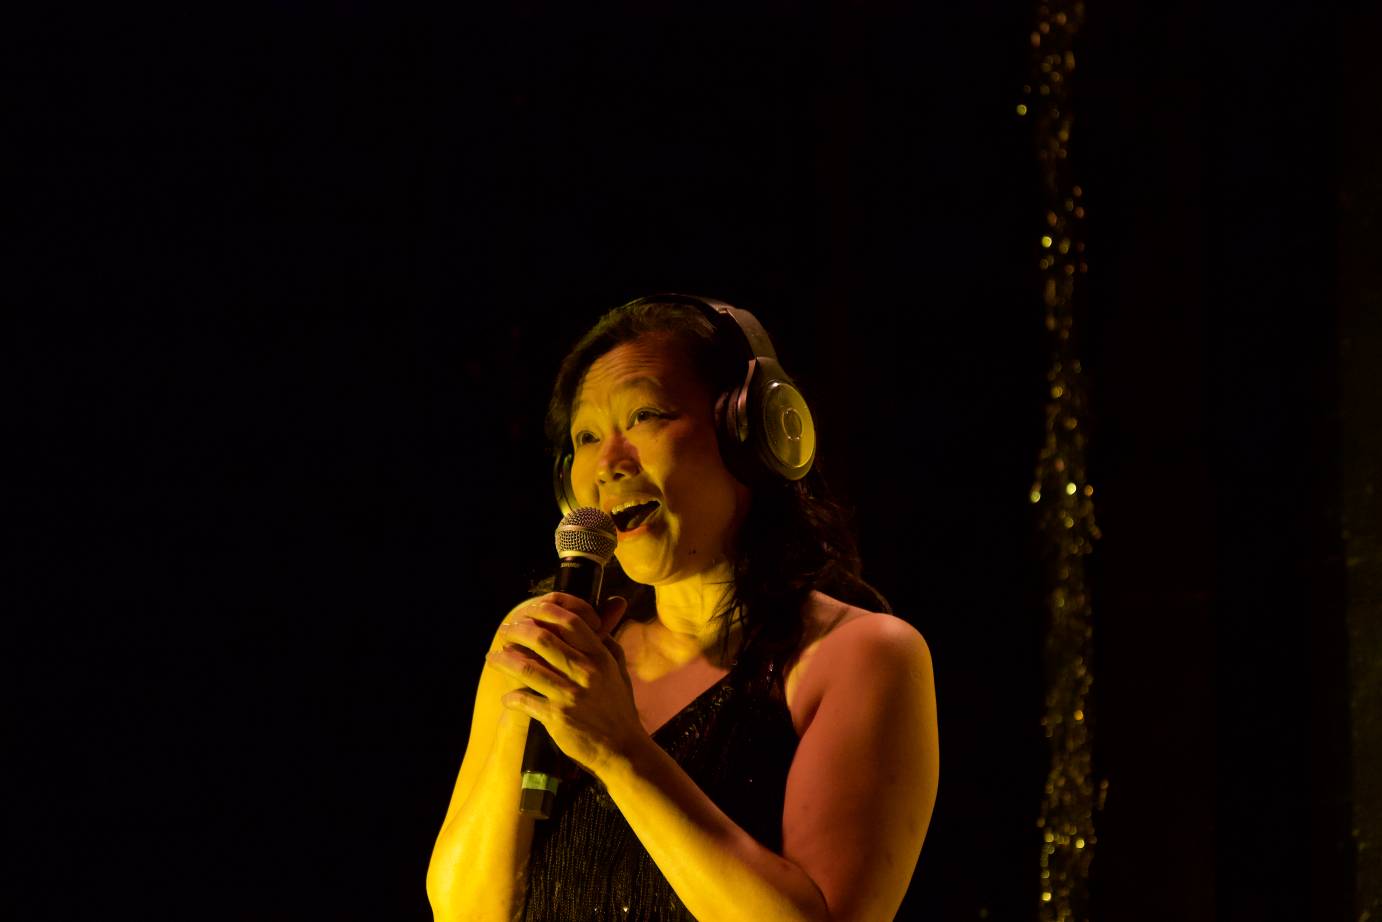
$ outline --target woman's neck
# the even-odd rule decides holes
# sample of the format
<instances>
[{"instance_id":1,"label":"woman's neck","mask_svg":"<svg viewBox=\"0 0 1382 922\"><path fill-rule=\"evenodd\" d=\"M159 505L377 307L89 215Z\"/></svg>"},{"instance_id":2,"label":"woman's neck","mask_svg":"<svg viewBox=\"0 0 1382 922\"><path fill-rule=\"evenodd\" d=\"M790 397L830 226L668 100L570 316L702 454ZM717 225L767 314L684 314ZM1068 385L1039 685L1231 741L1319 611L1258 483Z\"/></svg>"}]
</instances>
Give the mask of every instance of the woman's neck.
<instances>
[{"instance_id":1,"label":"woman's neck","mask_svg":"<svg viewBox=\"0 0 1382 922\"><path fill-rule=\"evenodd\" d=\"M665 585L655 586L658 633L657 644L660 654L669 660L683 662L702 656L714 659L719 655L724 623L719 615L726 608L733 591L733 571L728 562L720 565L688 579Z\"/></svg>"}]
</instances>

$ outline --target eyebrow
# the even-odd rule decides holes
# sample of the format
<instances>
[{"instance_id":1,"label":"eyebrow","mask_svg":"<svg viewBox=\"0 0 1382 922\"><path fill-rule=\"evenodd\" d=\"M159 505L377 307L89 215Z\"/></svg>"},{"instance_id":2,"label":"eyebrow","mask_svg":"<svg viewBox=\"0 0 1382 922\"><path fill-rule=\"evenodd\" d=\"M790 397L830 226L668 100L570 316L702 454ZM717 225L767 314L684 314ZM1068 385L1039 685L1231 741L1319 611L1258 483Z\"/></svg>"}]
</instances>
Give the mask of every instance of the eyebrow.
<instances>
[{"instance_id":1,"label":"eyebrow","mask_svg":"<svg viewBox=\"0 0 1382 922\"><path fill-rule=\"evenodd\" d=\"M641 375L621 382L613 388L612 394L617 394L647 386L662 390L662 383L654 377L647 375ZM575 419L584 402L578 399L572 403L570 415L571 419Z\"/></svg>"}]
</instances>

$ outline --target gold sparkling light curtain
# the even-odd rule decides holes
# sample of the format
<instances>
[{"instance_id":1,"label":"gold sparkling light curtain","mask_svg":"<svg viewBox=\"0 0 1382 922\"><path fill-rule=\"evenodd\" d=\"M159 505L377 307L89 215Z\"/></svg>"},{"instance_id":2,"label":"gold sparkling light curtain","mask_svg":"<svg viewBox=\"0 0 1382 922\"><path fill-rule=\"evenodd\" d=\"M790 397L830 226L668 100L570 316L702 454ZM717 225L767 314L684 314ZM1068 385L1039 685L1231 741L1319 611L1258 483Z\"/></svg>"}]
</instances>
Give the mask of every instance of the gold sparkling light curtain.
<instances>
[{"instance_id":1,"label":"gold sparkling light curtain","mask_svg":"<svg viewBox=\"0 0 1382 922\"><path fill-rule=\"evenodd\" d=\"M1087 271L1080 225L1084 216L1083 191L1074 181L1070 153L1072 121L1070 84L1075 68L1073 42L1084 15L1084 3L1051 1L1038 4L1036 29L1030 34L1034 68L1016 113L1032 119L1046 207L1040 239L1040 265L1051 357L1046 379L1045 438L1039 453L1030 499L1038 507L1038 523L1047 557L1047 628L1045 642L1046 693L1043 723L1051 761L1037 825L1041 836L1039 918L1043 922L1084 922L1088 917L1088 877L1096 839L1094 818L1106 791L1106 781L1096 786L1092 770L1089 702L1093 629L1092 609L1084 577L1084 561L1099 533L1094 519L1093 488L1086 476L1084 433L1085 387L1073 333L1076 281Z\"/></svg>"}]
</instances>

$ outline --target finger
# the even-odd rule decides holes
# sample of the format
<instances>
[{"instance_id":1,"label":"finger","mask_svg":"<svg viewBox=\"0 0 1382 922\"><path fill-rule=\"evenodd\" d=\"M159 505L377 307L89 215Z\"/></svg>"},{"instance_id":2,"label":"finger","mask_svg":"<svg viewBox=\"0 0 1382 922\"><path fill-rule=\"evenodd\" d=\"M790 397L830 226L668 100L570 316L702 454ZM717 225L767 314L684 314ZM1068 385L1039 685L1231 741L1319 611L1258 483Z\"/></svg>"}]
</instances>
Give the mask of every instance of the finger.
<instances>
[{"instance_id":1,"label":"finger","mask_svg":"<svg viewBox=\"0 0 1382 922\"><path fill-rule=\"evenodd\" d=\"M623 649L619 642L612 637L607 635L602 637L606 647L610 652L616 663L622 676L626 682L630 681L627 665Z\"/></svg>"},{"instance_id":2,"label":"finger","mask_svg":"<svg viewBox=\"0 0 1382 922\"><path fill-rule=\"evenodd\" d=\"M507 649L510 645L523 648L533 653L580 687L589 687L594 668L590 655L571 645L563 634L564 628L554 624L528 619L522 619L501 627L499 635L502 648Z\"/></svg>"},{"instance_id":3,"label":"finger","mask_svg":"<svg viewBox=\"0 0 1382 922\"><path fill-rule=\"evenodd\" d=\"M537 720L545 726L551 715L552 706L550 702L541 696L524 688L506 693L500 700L502 705L506 708L524 713L531 718Z\"/></svg>"},{"instance_id":4,"label":"finger","mask_svg":"<svg viewBox=\"0 0 1382 922\"><path fill-rule=\"evenodd\" d=\"M598 630L600 622L599 616L591 605L585 600L577 596L563 592L552 592L540 597L537 601L554 604L575 614L594 630Z\"/></svg>"},{"instance_id":5,"label":"finger","mask_svg":"<svg viewBox=\"0 0 1382 922\"><path fill-rule=\"evenodd\" d=\"M548 628L575 650L591 655L598 653L600 646L596 632L599 627L591 628L588 621L567 609L550 601L540 601L522 611L522 617L514 622L525 619L540 623Z\"/></svg>"},{"instance_id":6,"label":"finger","mask_svg":"<svg viewBox=\"0 0 1382 922\"><path fill-rule=\"evenodd\" d=\"M599 609L600 624L597 632L602 635L612 635L616 628L628 611L628 600L620 596L611 596L603 601Z\"/></svg>"},{"instance_id":7,"label":"finger","mask_svg":"<svg viewBox=\"0 0 1382 922\"><path fill-rule=\"evenodd\" d=\"M515 679L542 696L568 702L573 701L573 686L571 681L535 654L524 652L521 647L513 646L489 652L486 656L487 664L505 675Z\"/></svg>"},{"instance_id":8,"label":"finger","mask_svg":"<svg viewBox=\"0 0 1382 922\"><path fill-rule=\"evenodd\" d=\"M606 649L608 649L615 660L622 664L625 662L624 650L618 640L611 635L602 635L601 639Z\"/></svg>"}]
</instances>

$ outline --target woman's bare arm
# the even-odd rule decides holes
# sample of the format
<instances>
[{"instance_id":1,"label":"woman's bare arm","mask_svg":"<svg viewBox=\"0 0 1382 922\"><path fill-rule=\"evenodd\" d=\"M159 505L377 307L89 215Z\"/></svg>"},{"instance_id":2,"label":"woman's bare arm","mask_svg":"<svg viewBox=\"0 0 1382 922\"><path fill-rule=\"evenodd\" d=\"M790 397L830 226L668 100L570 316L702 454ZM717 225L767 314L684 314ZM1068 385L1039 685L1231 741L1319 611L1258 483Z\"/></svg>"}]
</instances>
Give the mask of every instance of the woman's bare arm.
<instances>
[{"instance_id":1,"label":"woman's bare arm","mask_svg":"<svg viewBox=\"0 0 1382 922\"><path fill-rule=\"evenodd\" d=\"M822 922L831 918L826 901L807 870L760 844L719 809L670 756L650 740L606 768L601 777L610 795L677 895L696 918L732 922L797 922L807 920Z\"/></svg>"},{"instance_id":2,"label":"woman's bare arm","mask_svg":"<svg viewBox=\"0 0 1382 922\"><path fill-rule=\"evenodd\" d=\"M505 634L538 605L558 603L567 617L581 623L601 644L608 643L609 630L622 617L627 602L615 596L603 602L599 613L577 597L561 593L551 593L518 605L506 615L490 645L476 695L468 743L448 809L431 856L425 885L436 920L510 920L522 913L527 865L535 820L518 812L522 756L526 745L529 718L502 705L504 694L526 687L521 680L497 669L490 660L506 645Z\"/></svg>"},{"instance_id":3,"label":"woman's bare arm","mask_svg":"<svg viewBox=\"0 0 1382 922\"><path fill-rule=\"evenodd\" d=\"M890 615L872 615L844 624L825 639L811 668L822 671L823 692L809 728L803 735L788 778L783 825L784 855L809 871L825 897L833 921L892 919L906 894L928 828L938 789L939 755L935 690L930 652L922 636L908 623Z\"/></svg>"},{"instance_id":4,"label":"woman's bare arm","mask_svg":"<svg viewBox=\"0 0 1382 922\"><path fill-rule=\"evenodd\" d=\"M487 664L482 672L476 695L467 747L443 824L435 843L426 878L428 898L437 922L455 919L510 921L520 913L534 820L518 813L518 783L528 721L500 704L501 696L520 685ZM517 608L505 617L505 624L514 618ZM497 632L491 650L499 643Z\"/></svg>"},{"instance_id":5,"label":"woman's bare arm","mask_svg":"<svg viewBox=\"0 0 1382 922\"><path fill-rule=\"evenodd\" d=\"M842 627L812 668L829 670L821 702L798 747L789 775L784 813L783 856L763 847L719 810L668 755L655 746L639 746L602 773L609 793L687 908L698 918L725 920L876 920L893 918L907 890L930 819L938 778L935 704L929 653L921 636L906 623L889 616L871 616Z\"/></svg>"}]
</instances>

